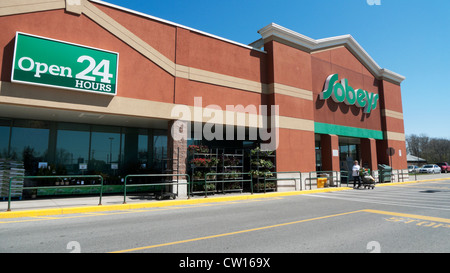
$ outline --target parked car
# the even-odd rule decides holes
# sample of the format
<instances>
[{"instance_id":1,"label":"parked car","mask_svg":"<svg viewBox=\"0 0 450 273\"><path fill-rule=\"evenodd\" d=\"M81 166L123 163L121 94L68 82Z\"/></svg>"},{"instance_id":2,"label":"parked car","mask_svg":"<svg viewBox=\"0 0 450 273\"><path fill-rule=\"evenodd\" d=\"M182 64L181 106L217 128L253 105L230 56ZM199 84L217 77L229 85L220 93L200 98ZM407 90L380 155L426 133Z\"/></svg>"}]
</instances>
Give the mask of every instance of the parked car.
<instances>
[{"instance_id":1,"label":"parked car","mask_svg":"<svg viewBox=\"0 0 450 273\"><path fill-rule=\"evenodd\" d=\"M441 172L441 168L437 165L435 164L427 164L429 165L425 165L421 168L420 169L420 173L439 173Z\"/></svg>"},{"instance_id":2,"label":"parked car","mask_svg":"<svg viewBox=\"0 0 450 273\"><path fill-rule=\"evenodd\" d=\"M450 166L447 162L443 162L441 163L437 163L437 165L441 168L441 172L443 173L447 173L450 172Z\"/></svg>"},{"instance_id":3,"label":"parked car","mask_svg":"<svg viewBox=\"0 0 450 273\"><path fill-rule=\"evenodd\" d=\"M414 165L410 165L409 167L408 165L408 173L419 173L420 168L418 166Z\"/></svg>"}]
</instances>

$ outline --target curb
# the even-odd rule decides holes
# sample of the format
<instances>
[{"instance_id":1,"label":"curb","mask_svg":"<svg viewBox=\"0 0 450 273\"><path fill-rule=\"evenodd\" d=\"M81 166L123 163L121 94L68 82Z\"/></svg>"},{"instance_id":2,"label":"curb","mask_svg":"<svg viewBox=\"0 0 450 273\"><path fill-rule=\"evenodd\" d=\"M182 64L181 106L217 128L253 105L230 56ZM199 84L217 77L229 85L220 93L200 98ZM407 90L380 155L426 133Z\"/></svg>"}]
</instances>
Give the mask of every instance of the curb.
<instances>
[{"instance_id":1,"label":"curb","mask_svg":"<svg viewBox=\"0 0 450 273\"><path fill-rule=\"evenodd\" d=\"M99 212L136 209L152 208L173 206L223 202L270 198L275 197L299 195L323 192L330 192L347 190L352 189L347 187L342 187L338 188L328 188L302 191L282 192L277 192L262 194L244 195L217 197L213 197L193 199L177 200L162 201L125 204L92 206L74 207L43 209L0 212L0 219L27 217L33 217L57 215L72 214L80 213Z\"/></svg>"}]
</instances>

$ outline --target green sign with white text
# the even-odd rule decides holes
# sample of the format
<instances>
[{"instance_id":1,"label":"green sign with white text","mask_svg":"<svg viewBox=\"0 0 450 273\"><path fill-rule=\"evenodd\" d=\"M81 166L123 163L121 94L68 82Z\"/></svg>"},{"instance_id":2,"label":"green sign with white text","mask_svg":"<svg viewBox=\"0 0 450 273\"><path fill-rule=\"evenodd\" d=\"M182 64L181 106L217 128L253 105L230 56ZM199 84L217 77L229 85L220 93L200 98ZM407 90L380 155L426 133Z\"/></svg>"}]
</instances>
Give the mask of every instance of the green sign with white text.
<instances>
[{"instance_id":1,"label":"green sign with white text","mask_svg":"<svg viewBox=\"0 0 450 273\"><path fill-rule=\"evenodd\" d=\"M322 93L320 93L320 99L325 100L331 97L335 102L339 103L343 102L348 105L356 105L357 107L364 108L364 113L370 113L372 109L376 109L379 97L379 94L369 93L368 91L361 89L355 89L348 84L348 80L344 78L338 83L339 78L338 74L333 74L328 76L325 83L325 87Z\"/></svg>"},{"instance_id":2,"label":"green sign with white text","mask_svg":"<svg viewBox=\"0 0 450 273\"><path fill-rule=\"evenodd\" d=\"M112 95L116 95L117 89L118 53L51 39L18 32L16 34L15 48L11 81L21 83L68 89Z\"/></svg>"}]
</instances>

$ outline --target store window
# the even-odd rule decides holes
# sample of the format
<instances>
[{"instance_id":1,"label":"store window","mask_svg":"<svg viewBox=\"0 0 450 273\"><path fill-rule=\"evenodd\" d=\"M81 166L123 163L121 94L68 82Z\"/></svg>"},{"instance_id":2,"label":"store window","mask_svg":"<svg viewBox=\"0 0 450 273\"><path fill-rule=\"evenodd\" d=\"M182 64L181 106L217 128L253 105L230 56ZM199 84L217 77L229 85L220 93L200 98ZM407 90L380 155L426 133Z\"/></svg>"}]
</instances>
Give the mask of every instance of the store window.
<instances>
[{"instance_id":1,"label":"store window","mask_svg":"<svg viewBox=\"0 0 450 273\"><path fill-rule=\"evenodd\" d=\"M91 171L101 172L106 174L117 173L117 171L120 167L121 159L121 154L123 145L122 140L121 131L120 127L100 126L95 125L92 126L90 150L90 158L88 168Z\"/></svg>"},{"instance_id":2,"label":"store window","mask_svg":"<svg viewBox=\"0 0 450 273\"><path fill-rule=\"evenodd\" d=\"M103 174L108 178L108 182L115 181L120 182L120 178L127 174L142 172L161 172L164 167L163 163L167 156L167 130L113 126L43 121L0 119L0 157L24 162L27 175L44 175L39 168L43 166L51 168L51 174L71 175Z\"/></svg>"},{"instance_id":3,"label":"store window","mask_svg":"<svg viewBox=\"0 0 450 273\"><path fill-rule=\"evenodd\" d=\"M138 135L137 150L137 158L140 168L144 169L148 167L149 165L149 145L148 140L149 142L148 130L146 129L139 129Z\"/></svg>"},{"instance_id":4,"label":"store window","mask_svg":"<svg viewBox=\"0 0 450 273\"><path fill-rule=\"evenodd\" d=\"M14 160L23 161L28 175L33 175L37 174L39 163L47 163L49 138L49 123L42 121L20 120L15 120L13 124L14 124L11 130L10 151L10 158Z\"/></svg>"},{"instance_id":5,"label":"store window","mask_svg":"<svg viewBox=\"0 0 450 273\"><path fill-rule=\"evenodd\" d=\"M163 159L167 157L167 132L162 130L154 130L153 135L153 152L154 150L153 157L153 162L154 160L157 165L157 162L159 162Z\"/></svg>"},{"instance_id":6,"label":"store window","mask_svg":"<svg viewBox=\"0 0 450 273\"><path fill-rule=\"evenodd\" d=\"M55 161L59 169L63 169L68 175L76 175L81 174L89 159L89 150L90 134L89 125L60 123L58 125L56 149Z\"/></svg>"},{"instance_id":7,"label":"store window","mask_svg":"<svg viewBox=\"0 0 450 273\"><path fill-rule=\"evenodd\" d=\"M9 149L10 131L10 127L11 121L9 120L1 120L0 118L0 158L8 158L9 153Z\"/></svg>"},{"instance_id":8,"label":"store window","mask_svg":"<svg viewBox=\"0 0 450 273\"><path fill-rule=\"evenodd\" d=\"M353 164L355 160L359 161L360 159L360 139L358 138L343 137L339 137L339 147L340 165L340 169L344 171L351 171Z\"/></svg>"}]
</instances>

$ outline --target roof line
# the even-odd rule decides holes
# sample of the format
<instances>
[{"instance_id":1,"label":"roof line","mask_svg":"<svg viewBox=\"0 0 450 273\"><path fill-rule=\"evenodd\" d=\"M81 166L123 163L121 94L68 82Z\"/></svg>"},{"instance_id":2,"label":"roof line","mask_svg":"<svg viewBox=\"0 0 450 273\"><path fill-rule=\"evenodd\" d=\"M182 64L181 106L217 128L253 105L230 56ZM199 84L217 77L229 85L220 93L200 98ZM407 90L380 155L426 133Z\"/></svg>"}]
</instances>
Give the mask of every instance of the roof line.
<instances>
[{"instance_id":1,"label":"roof line","mask_svg":"<svg viewBox=\"0 0 450 273\"><path fill-rule=\"evenodd\" d=\"M263 40L265 40L272 36L298 45L310 52L312 52L338 46L346 46L376 77L388 80L392 82L400 84L405 78L404 76L380 67L372 58L351 35L344 35L327 38L316 40L291 30L274 23L271 23L258 31L261 35Z\"/></svg>"},{"instance_id":2,"label":"roof line","mask_svg":"<svg viewBox=\"0 0 450 273\"><path fill-rule=\"evenodd\" d=\"M261 49L231 40L215 35L202 31L176 23L150 15L130 9L120 6L103 1L99 0L90 0L88 1L92 2L124 11L130 13L141 16L146 18L164 23L170 25L192 31L200 34L220 40L249 49L257 51L264 53L268 53L267 52Z\"/></svg>"}]
</instances>

